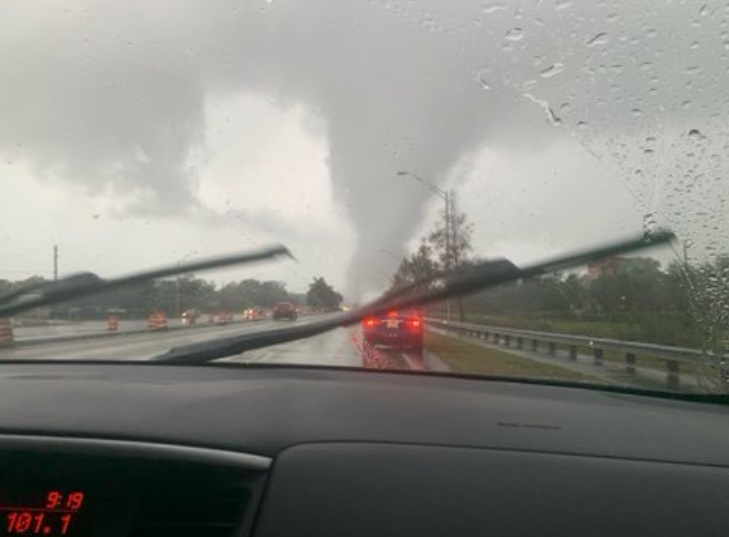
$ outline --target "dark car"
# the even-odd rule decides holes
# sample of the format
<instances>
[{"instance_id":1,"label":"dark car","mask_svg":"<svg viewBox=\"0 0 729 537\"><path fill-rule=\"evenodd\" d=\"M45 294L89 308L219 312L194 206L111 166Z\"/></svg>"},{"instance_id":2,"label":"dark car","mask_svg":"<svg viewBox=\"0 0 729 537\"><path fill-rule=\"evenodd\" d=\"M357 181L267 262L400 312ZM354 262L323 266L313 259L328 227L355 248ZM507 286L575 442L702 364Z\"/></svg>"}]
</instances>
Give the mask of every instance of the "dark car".
<instances>
[{"instance_id":1,"label":"dark car","mask_svg":"<svg viewBox=\"0 0 729 537\"><path fill-rule=\"evenodd\" d=\"M292 303L288 302L283 302L278 304L274 307L272 316L273 320L282 320L280 319L297 320L297 311L295 307Z\"/></svg>"},{"instance_id":2,"label":"dark car","mask_svg":"<svg viewBox=\"0 0 729 537\"><path fill-rule=\"evenodd\" d=\"M423 322L421 312L413 310L405 311L390 311L386 315L366 317L363 322L363 336L364 342L370 345L383 345L413 349L418 352L422 351L423 343Z\"/></svg>"}]
</instances>

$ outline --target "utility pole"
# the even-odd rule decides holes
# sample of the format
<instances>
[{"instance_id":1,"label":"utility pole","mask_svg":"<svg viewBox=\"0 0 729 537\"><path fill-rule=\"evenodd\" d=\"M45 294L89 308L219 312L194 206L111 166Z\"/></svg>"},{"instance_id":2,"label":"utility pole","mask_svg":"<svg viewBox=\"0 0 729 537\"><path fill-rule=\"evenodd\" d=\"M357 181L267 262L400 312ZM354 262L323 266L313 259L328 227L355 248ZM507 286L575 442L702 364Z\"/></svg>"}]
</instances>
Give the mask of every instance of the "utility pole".
<instances>
[{"instance_id":1,"label":"utility pole","mask_svg":"<svg viewBox=\"0 0 729 537\"><path fill-rule=\"evenodd\" d=\"M444 192L445 208L445 232L446 254L446 270L450 277L451 261L451 226L451 194L447 191ZM451 321L451 299L449 296L446 300L446 314L447 320Z\"/></svg>"},{"instance_id":2,"label":"utility pole","mask_svg":"<svg viewBox=\"0 0 729 537\"><path fill-rule=\"evenodd\" d=\"M58 281L58 245L54 245L53 250L53 271L54 281Z\"/></svg>"},{"instance_id":3,"label":"utility pole","mask_svg":"<svg viewBox=\"0 0 729 537\"><path fill-rule=\"evenodd\" d=\"M422 184L431 192L437 195L443 199L445 203L445 211L444 215L445 221L445 244L446 272L450 272L452 248L451 239L451 204L452 194L438 187L432 183L424 179L415 173L401 170L396 173L397 176L409 176ZM447 320L451 320L451 300L446 298Z\"/></svg>"}]
</instances>

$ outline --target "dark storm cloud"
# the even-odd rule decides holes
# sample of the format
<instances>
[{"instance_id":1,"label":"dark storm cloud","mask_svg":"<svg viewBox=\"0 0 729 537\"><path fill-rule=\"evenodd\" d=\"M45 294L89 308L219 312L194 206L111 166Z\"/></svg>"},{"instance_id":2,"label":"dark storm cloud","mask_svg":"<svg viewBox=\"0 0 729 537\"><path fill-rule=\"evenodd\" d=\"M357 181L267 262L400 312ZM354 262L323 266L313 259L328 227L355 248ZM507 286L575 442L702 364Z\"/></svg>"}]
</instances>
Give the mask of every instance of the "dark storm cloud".
<instances>
[{"instance_id":1,"label":"dark storm cloud","mask_svg":"<svg viewBox=\"0 0 729 537\"><path fill-rule=\"evenodd\" d=\"M283 107L302 103L325 123L334 193L358 232L360 241L350 277L364 278L372 252L404 243L414 230L429 192L394 174L399 168L414 171L434 181L443 181L454 164L484 144L524 156L550 138L571 135L585 138L587 147L616 153L611 136L641 137L659 122L677 122L717 112L707 107L726 97L726 86L712 74L727 56L720 26L727 14L722 6L707 13L692 2L667 5L659 12L651 1L625 4L557 1L416 3L277 0L273 2L154 2L80 3L51 13L29 3L7 3L0 7L4 30L0 37L0 64L4 78L0 90L0 151L31 163L41 176L82 184L92 191L110 190L127 195L130 210L159 214L183 211L195 204L191 158L204 143L205 103L229 94L254 91L276 99Z\"/></svg>"}]
</instances>

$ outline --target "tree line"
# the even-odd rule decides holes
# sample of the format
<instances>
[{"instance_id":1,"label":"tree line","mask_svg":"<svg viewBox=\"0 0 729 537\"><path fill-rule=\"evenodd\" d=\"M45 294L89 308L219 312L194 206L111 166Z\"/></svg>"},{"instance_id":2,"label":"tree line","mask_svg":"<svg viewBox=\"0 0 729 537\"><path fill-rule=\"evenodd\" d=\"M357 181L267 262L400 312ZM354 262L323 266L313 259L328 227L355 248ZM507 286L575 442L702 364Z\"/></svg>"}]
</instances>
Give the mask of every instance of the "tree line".
<instances>
[{"instance_id":1,"label":"tree line","mask_svg":"<svg viewBox=\"0 0 729 537\"><path fill-rule=\"evenodd\" d=\"M455 299L453 319L509 325L513 327L561 331L676 345L721 347L729 342L729 256L717 256L710 261L692 264L676 260L663 269L656 259L645 257L620 257L607 260L607 264L596 263L591 272L557 273L499 286L470 296ZM453 206L421 241L417 249L402 259L391 279L390 289L395 290L410 285L423 288L438 285L436 276L443 272L457 273L480 261L473 253L471 243L473 228L466 216ZM432 307L430 313L445 314L445 304Z\"/></svg>"},{"instance_id":2,"label":"tree line","mask_svg":"<svg viewBox=\"0 0 729 537\"><path fill-rule=\"evenodd\" d=\"M128 318L143 318L153 311L164 311L169 317L176 316L188 309L194 309L204 312L226 311L237 312L253 307L270 308L281 302L291 302L298 306L307 305L315 310L330 311L339 307L343 297L321 277L314 278L305 294L288 291L286 282L270 280L247 279L218 286L213 282L190 275L183 275L178 278L150 281L127 287L121 288L61 304L34 314L42 316L64 319L85 319L102 318L108 311L115 311ZM35 276L22 281L0 280L0 297L15 290L53 283L43 278Z\"/></svg>"}]
</instances>

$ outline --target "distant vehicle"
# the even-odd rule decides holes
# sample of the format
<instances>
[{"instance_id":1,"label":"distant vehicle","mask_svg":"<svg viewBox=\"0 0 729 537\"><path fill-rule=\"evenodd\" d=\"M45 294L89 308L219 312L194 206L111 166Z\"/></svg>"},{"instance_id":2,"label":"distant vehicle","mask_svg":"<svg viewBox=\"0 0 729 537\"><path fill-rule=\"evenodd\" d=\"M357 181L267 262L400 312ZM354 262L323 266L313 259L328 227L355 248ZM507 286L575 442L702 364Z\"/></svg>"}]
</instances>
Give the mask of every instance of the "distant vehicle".
<instances>
[{"instance_id":1,"label":"distant vehicle","mask_svg":"<svg viewBox=\"0 0 729 537\"><path fill-rule=\"evenodd\" d=\"M411 349L417 352L422 352L423 344L423 325L422 312L415 310L406 310L402 311L390 311L386 315L365 317L362 324L364 342L372 346L379 345Z\"/></svg>"},{"instance_id":2,"label":"distant vehicle","mask_svg":"<svg viewBox=\"0 0 729 537\"><path fill-rule=\"evenodd\" d=\"M195 309L188 309L181 314L181 319L183 326L188 326L195 325L197 320L201 315L199 311Z\"/></svg>"},{"instance_id":3,"label":"distant vehicle","mask_svg":"<svg viewBox=\"0 0 729 537\"><path fill-rule=\"evenodd\" d=\"M297 310L293 304L289 302L281 302L274 307L272 316L273 320L279 320L283 319L296 320L298 316Z\"/></svg>"},{"instance_id":4,"label":"distant vehicle","mask_svg":"<svg viewBox=\"0 0 729 537\"><path fill-rule=\"evenodd\" d=\"M262 308L258 307L248 308L248 309L244 310L243 315L243 319L247 321L251 321L260 320L264 317L264 312Z\"/></svg>"}]
</instances>

